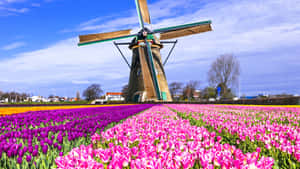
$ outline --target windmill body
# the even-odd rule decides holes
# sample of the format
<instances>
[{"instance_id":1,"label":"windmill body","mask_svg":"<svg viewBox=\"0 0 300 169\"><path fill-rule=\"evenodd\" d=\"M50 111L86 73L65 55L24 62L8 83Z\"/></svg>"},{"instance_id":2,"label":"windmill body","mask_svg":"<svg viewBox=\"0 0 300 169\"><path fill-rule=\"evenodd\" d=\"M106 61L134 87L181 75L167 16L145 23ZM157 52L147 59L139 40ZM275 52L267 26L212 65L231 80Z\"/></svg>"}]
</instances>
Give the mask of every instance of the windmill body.
<instances>
[{"instance_id":1,"label":"windmill body","mask_svg":"<svg viewBox=\"0 0 300 169\"><path fill-rule=\"evenodd\" d=\"M207 21L188 24L170 27L154 30L150 30L145 27L145 22L150 24L150 17L146 0L135 0L141 29L137 34L131 34L131 30L125 30L113 32L85 35L79 36L80 40L79 46L127 38L134 38L131 43L128 44L133 53L130 68L130 75L128 89L127 101L141 102L150 101L172 101L172 100L168 86L160 52L163 47L160 41L199 33L209 31L211 31L211 21ZM158 40L155 34L160 34L160 40Z\"/></svg>"},{"instance_id":2,"label":"windmill body","mask_svg":"<svg viewBox=\"0 0 300 169\"><path fill-rule=\"evenodd\" d=\"M147 39L150 43L153 60L152 61L154 66L155 73L154 75L157 80L157 87L160 91L157 91L154 80L153 81L151 70L149 69L151 62L148 58L149 58L147 51L147 47L144 42L143 37L138 38L134 38L132 42L129 47L132 51L133 55L132 54L132 59L128 89L128 94L126 100L129 101L137 102L154 101L158 101L157 93L160 93L161 100L166 101L172 101L172 99L168 86L160 52L160 49L164 46L154 37L149 36L151 37Z\"/></svg>"}]
</instances>

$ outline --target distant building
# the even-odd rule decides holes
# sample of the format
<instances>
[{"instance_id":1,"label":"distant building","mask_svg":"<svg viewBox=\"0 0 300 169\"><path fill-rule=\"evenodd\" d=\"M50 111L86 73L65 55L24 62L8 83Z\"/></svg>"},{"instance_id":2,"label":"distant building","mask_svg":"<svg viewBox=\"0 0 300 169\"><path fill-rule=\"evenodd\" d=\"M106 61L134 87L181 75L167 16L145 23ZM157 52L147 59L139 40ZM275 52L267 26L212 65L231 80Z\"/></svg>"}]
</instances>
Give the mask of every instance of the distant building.
<instances>
[{"instance_id":1,"label":"distant building","mask_svg":"<svg viewBox=\"0 0 300 169\"><path fill-rule=\"evenodd\" d=\"M33 96L29 98L31 99L30 100L33 102L50 102L50 100L46 98L44 98L41 96Z\"/></svg>"},{"instance_id":2,"label":"distant building","mask_svg":"<svg viewBox=\"0 0 300 169\"><path fill-rule=\"evenodd\" d=\"M193 95L194 99L199 99L201 96L201 90L195 90L194 92L193 90Z\"/></svg>"},{"instance_id":3,"label":"distant building","mask_svg":"<svg viewBox=\"0 0 300 169\"><path fill-rule=\"evenodd\" d=\"M8 98L6 98L1 100L0 99L0 103L8 103L9 99L8 101Z\"/></svg>"},{"instance_id":4,"label":"distant building","mask_svg":"<svg viewBox=\"0 0 300 169\"><path fill-rule=\"evenodd\" d=\"M124 101L125 100L124 97L123 97L121 92L107 92L105 96L105 100L108 101Z\"/></svg>"},{"instance_id":5,"label":"distant building","mask_svg":"<svg viewBox=\"0 0 300 169\"><path fill-rule=\"evenodd\" d=\"M51 97L53 98L49 98L50 102L59 102L59 98L55 97Z\"/></svg>"},{"instance_id":6,"label":"distant building","mask_svg":"<svg viewBox=\"0 0 300 169\"><path fill-rule=\"evenodd\" d=\"M77 98L68 98L69 103L70 102L73 102L78 101Z\"/></svg>"},{"instance_id":7,"label":"distant building","mask_svg":"<svg viewBox=\"0 0 300 169\"><path fill-rule=\"evenodd\" d=\"M99 99L97 99L91 102L91 104L104 104L108 102L109 101L123 101L126 99L121 95L124 93L118 92L107 92L106 94Z\"/></svg>"},{"instance_id":8,"label":"distant building","mask_svg":"<svg viewBox=\"0 0 300 169\"><path fill-rule=\"evenodd\" d=\"M41 96L33 96L29 99L33 102L41 102L42 98Z\"/></svg>"}]
</instances>

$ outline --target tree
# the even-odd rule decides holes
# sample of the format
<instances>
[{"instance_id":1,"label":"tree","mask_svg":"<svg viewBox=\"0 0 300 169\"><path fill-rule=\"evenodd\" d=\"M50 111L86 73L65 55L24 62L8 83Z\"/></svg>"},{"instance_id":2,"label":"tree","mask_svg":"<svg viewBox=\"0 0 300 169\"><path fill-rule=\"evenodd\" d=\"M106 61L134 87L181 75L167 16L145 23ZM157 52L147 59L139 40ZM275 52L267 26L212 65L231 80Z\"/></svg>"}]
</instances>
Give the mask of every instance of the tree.
<instances>
[{"instance_id":1,"label":"tree","mask_svg":"<svg viewBox=\"0 0 300 169\"><path fill-rule=\"evenodd\" d=\"M183 99L188 99L190 101L193 97L193 95L196 89L199 87L200 83L199 81L190 81L190 83L189 81L183 89Z\"/></svg>"},{"instance_id":2,"label":"tree","mask_svg":"<svg viewBox=\"0 0 300 169\"><path fill-rule=\"evenodd\" d=\"M1 90L0 92L0 99L1 101L4 94Z\"/></svg>"},{"instance_id":3,"label":"tree","mask_svg":"<svg viewBox=\"0 0 300 169\"><path fill-rule=\"evenodd\" d=\"M182 88L183 84L179 82L172 82L169 86L170 93L173 99L176 99L174 97L178 96L178 95L182 90Z\"/></svg>"},{"instance_id":4,"label":"tree","mask_svg":"<svg viewBox=\"0 0 300 169\"><path fill-rule=\"evenodd\" d=\"M221 87L221 96L224 97L232 96L231 89L235 87L238 83L240 72L240 66L239 62L236 57L235 57L231 54L224 54L217 58L212 64L208 73L208 79L211 86L216 87Z\"/></svg>"},{"instance_id":5,"label":"tree","mask_svg":"<svg viewBox=\"0 0 300 169\"><path fill-rule=\"evenodd\" d=\"M128 95L128 84L127 84L125 85L124 85L121 92L122 92L122 97L126 98L124 99L126 100L128 99L126 99Z\"/></svg>"},{"instance_id":6,"label":"tree","mask_svg":"<svg viewBox=\"0 0 300 169\"><path fill-rule=\"evenodd\" d=\"M81 92L77 91L76 96L76 101L80 101L80 93Z\"/></svg>"},{"instance_id":7,"label":"tree","mask_svg":"<svg viewBox=\"0 0 300 169\"><path fill-rule=\"evenodd\" d=\"M9 103L10 101L10 96L9 92L6 92L2 94L2 99L8 99Z\"/></svg>"},{"instance_id":8,"label":"tree","mask_svg":"<svg viewBox=\"0 0 300 169\"><path fill-rule=\"evenodd\" d=\"M100 97L100 96L103 92L103 90L102 90L100 85L98 84L93 84L89 86L83 93L83 95L86 99L87 100L89 101L94 100Z\"/></svg>"},{"instance_id":9,"label":"tree","mask_svg":"<svg viewBox=\"0 0 300 169\"><path fill-rule=\"evenodd\" d=\"M29 94L25 93L21 93L20 96L21 97L21 101L23 101L29 97Z\"/></svg>"},{"instance_id":10,"label":"tree","mask_svg":"<svg viewBox=\"0 0 300 169\"><path fill-rule=\"evenodd\" d=\"M50 99L52 99L56 97L52 94L51 94L47 97Z\"/></svg>"},{"instance_id":11,"label":"tree","mask_svg":"<svg viewBox=\"0 0 300 169\"><path fill-rule=\"evenodd\" d=\"M204 99L215 98L216 98L216 89L212 87L207 87L203 90L203 94L202 95Z\"/></svg>"}]
</instances>

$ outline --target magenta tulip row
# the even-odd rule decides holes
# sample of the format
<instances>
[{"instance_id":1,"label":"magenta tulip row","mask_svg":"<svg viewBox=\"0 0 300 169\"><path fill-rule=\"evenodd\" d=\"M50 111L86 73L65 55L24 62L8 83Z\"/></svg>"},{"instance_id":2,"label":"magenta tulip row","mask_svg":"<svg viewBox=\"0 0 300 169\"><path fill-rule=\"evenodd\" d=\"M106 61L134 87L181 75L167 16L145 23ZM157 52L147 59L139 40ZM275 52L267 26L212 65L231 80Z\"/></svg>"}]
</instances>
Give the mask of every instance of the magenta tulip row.
<instances>
[{"instance_id":1,"label":"magenta tulip row","mask_svg":"<svg viewBox=\"0 0 300 169\"><path fill-rule=\"evenodd\" d=\"M180 112L188 113L193 112L192 114L195 119L200 119L206 124L212 126L216 130L220 132L225 131L231 134L237 134L242 141L245 141L247 136L252 142L257 141L263 142L265 144L265 148L269 149L274 148L292 155L300 162L300 128L299 124L300 118L300 108L287 108L279 107L281 108L271 107L253 107L233 106L193 105L180 105L167 105L170 107Z\"/></svg>"}]
</instances>

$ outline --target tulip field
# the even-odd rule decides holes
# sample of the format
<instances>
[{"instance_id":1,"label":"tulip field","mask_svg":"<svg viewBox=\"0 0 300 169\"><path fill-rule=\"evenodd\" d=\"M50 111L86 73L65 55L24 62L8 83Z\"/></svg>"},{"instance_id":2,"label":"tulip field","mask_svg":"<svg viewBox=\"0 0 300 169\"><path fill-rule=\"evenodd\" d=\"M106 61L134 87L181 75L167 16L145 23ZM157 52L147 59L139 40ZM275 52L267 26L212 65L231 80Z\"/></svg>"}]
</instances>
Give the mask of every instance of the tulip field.
<instances>
[{"instance_id":1,"label":"tulip field","mask_svg":"<svg viewBox=\"0 0 300 169\"><path fill-rule=\"evenodd\" d=\"M4 116L0 118L0 168L17 169L46 169L50 168L67 169L79 169L83 168L96 169L181 169L195 168L218 169L300 169L300 107L283 107L224 105L171 104L159 105L141 104L139 105L122 105L107 107L97 107L32 111Z\"/></svg>"}]
</instances>

